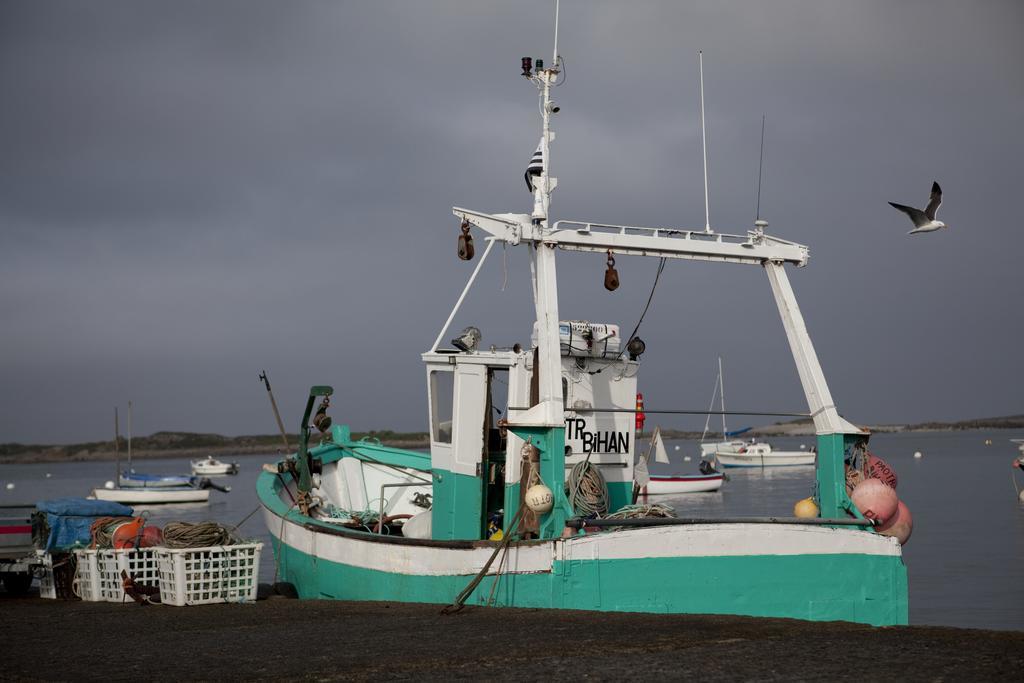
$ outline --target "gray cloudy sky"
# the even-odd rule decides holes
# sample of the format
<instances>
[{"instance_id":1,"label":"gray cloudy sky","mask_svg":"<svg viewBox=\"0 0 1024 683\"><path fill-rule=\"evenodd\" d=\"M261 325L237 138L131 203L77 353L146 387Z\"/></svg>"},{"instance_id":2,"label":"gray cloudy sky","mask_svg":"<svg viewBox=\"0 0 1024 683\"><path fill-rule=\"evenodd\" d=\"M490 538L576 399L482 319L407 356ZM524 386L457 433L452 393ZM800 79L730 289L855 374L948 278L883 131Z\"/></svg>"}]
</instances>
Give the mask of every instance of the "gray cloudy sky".
<instances>
[{"instance_id":1,"label":"gray cloudy sky","mask_svg":"<svg viewBox=\"0 0 1024 683\"><path fill-rule=\"evenodd\" d=\"M522 174L540 133L535 89L518 75L520 56L551 58L553 2L396 2L44 2L9 0L0 4L0 442L62 442L110 438L112 407L134 399L136 433L181 430L241 434L274 432L273 418L257 371L267 368L289 429L296 429L308 385L329 382L337 389L334 415L360 429L425 430L425 379L419 356L432 342L474 265L457 261L454 204L491 212L531 210ZM857 423L941 420L1024 412L1019 201L1024 153L1024 4L1014 1L604 2L565 0L559 46L567 67L551 162L559 181L552 217L643 225L704 226L696 52L705 52L712 227L741 234L754 220L761 115L768 115L761 210L775 234L811 246L810 266L789 273L841 413ZM640 382L650 408L703 408L710 397L718 354L725 358L727 398L733 409L799 411L806 407L765 275L759 268L671 262L640 334L649 343ZM634 326L655 275L652 260L619 258L620 290L606 293L600 255L561 255L561 316ZM530 340L528 272L522 249L507 251L508 288L504 292L502 251L493 254L453 328L476 323L488 345ZM943 184L948 231L908 237L909 221L886 201L924 206L933 179ZM703 423L695 419L662 422L678 428Z\"/></svg>"}]
</instances>

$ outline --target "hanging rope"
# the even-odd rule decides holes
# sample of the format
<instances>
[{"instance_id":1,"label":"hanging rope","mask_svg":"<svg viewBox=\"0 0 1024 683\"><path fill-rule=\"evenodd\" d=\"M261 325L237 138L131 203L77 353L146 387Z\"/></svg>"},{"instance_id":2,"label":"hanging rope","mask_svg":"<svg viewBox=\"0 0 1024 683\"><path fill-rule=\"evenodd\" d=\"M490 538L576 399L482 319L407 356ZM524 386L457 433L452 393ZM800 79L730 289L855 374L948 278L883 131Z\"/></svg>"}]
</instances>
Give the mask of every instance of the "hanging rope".
<instances>
[{"instance_id":1,"label":"hanging rope","mask_svg":"<svg viewBox=\"0 0 1024 683\"><path fill-rule=\"evenodd\" d=\"M511 531L515 528L527 507L521 506L507 529L501 542L491 555L480 571L458 595L454 601L441 610L441 614L445 615L457 613L463 608L466 602L486 575L497 556L507 549L513 537ZM501 574L496 574L495 583L499 580Z\"/></svg>"},{"instance_id":2,"label":"hanging rope","mask_svg":"<svg viewBox=\"0 0 1024 683\"><path fill-rule=\"evenodd\" d=\"M585 518L601 517L608 512L608 490L606 482L599 469L589 463L589 453L587 458L573 466L567 480L567 495L570 503L576 515Z\"/></svg>"},{"instance_id":3,"label":"hanging rope","mask_svg":"<svg viewBox=\"0 0 1024 683\"><path fill-rule=\"evenodd\" d=\"M442 609L441 614L445 615L457 613L463 608L466 602L487 574L492 564L499 554L506 553L508 547L516 533L519 524L526 513L532 512L524 503L519 508L510 523L506 525L501 541L482 568L464 589L458 594L453 602ZM532 449L536 449L531 440L527 440L520 451L521 457L521 468L525 468L527 485L525 491L536 484L543 483L538 470L534 467L531 457ZM499 565L499 570L494 579L495 583L487 600L489 605L495 593L497 583L500 579L505 559L503 555L502 561Z\"/></svg>"}]
</instances>

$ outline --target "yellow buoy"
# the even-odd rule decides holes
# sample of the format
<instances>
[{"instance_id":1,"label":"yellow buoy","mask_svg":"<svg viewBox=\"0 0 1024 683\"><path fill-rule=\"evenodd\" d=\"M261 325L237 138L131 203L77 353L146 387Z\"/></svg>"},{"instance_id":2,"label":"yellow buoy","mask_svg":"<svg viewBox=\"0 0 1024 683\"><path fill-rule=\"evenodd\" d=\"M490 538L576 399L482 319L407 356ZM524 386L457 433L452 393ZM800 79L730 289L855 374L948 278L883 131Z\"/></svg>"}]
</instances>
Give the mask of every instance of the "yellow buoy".
<instances>
[{"instance_id":1,"label":"yellow buoy","mask_svg":"<svg viewBox=\"0 0 1024 683\"><path fill-rule=\"evenodd\" d=\"M819 514L819 509L812 498L810 497L799 500L794 506L793 512L795 517L800 518L816 518Z\"/></svg>"}]
</instances>

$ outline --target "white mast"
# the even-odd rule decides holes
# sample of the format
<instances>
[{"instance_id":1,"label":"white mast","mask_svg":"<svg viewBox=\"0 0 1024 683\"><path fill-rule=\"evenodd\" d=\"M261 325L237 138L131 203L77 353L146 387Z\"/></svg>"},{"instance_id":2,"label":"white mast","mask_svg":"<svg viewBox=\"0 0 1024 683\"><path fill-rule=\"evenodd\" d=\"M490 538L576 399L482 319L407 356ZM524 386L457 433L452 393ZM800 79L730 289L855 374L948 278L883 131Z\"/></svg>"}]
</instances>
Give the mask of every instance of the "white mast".
<instances>
[{"instance_id":1,"label":"white mast","mask_svg":"<svg viewBox=\"0 0 1024 683\"><path fill-rule=\"evenodd\" d=\"M555 33L552 62L548 67L538 69L531 78L541 89L543 122L541 143L542 157L542 172L534 186L534 208L531 218L533 225L539 228L541 239L532 246L531 259L535 275L535 298L539 368L539 404L524 414L517 422L542 426L560 426L565 423L561 395L561 369L558 327L557 277L554 248L545 244L543 239L551 233L549 220L550 196L557 184L557 179L550 177L550 143L555 137L551 127L551 116L557 109L551 101L551 88L560 73L557 49L557 36L559 4L556 0Z\"/></svg>"},{"instance_id":2,"label":"white mast","mask_svg":"<svg viewBox=\"0 0 1024 683\"><path fill-rule=\"evenodd\" d=\"M706 219L705 232L711 232L709 216L709 202L708 183L707 160L706 135L704 97L703 64L702 51L699 51L699 69L700 91L701 124L702 132L703 163L704 177L705 211Z\"/></svg>"},{"instance_id":3,"label":"white mast","mask_svg":"<svg viewBox=\"0 0 1024 683\"><path fill-rule=\"evenodd\" d=\"M132 401L129 399L128 404L127 451L128 469L128 475L130 476L133 470L132 469Z\"/></svg>"},{"instance_id":4,"label":"white mast","mask_svg":"<svg viewBox=\"0 0 1024 683\"><path fill-rule=\"evenodd\" d=\"M724 398L724 383L721 358L719 355L718 360L719 371L718 375L719 379L719 387L722 424L722 433L723 441L727 441L726 430L726 422Z\"/></svg>"}]
</instances>

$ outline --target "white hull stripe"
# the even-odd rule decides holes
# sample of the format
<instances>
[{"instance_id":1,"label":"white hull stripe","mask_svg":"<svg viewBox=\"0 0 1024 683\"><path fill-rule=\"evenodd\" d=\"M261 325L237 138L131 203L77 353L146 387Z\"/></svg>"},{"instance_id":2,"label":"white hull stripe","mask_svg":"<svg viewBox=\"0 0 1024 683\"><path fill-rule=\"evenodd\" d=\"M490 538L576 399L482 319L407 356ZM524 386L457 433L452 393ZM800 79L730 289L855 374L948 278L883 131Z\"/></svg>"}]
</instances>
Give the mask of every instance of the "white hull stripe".
<instances>
[{"instance_id":1,"label":"white hull stripe","mask_svg":"<svg viewBox=\"0 0 1024 683\"><path fill-rule=\"evenodd\" d=\"M609 532L544 543L509 547L505 573L551 572L553 560L620 560L654 558L735 557L773 555L795 556L802 555L861 554L883 556L901 556L901 547L895 539L861 531L797 525L745 524L709 524L653 527L622 532ZM272 535L302 553L345 565L383 572L413 575L465 575L479 572L494 550L488 547L461 549L383 543L313 531L280 517L264 508L265 520ZM497 573L500 562L495 561L488 573Z\"/></svg>"}]
</instances>

